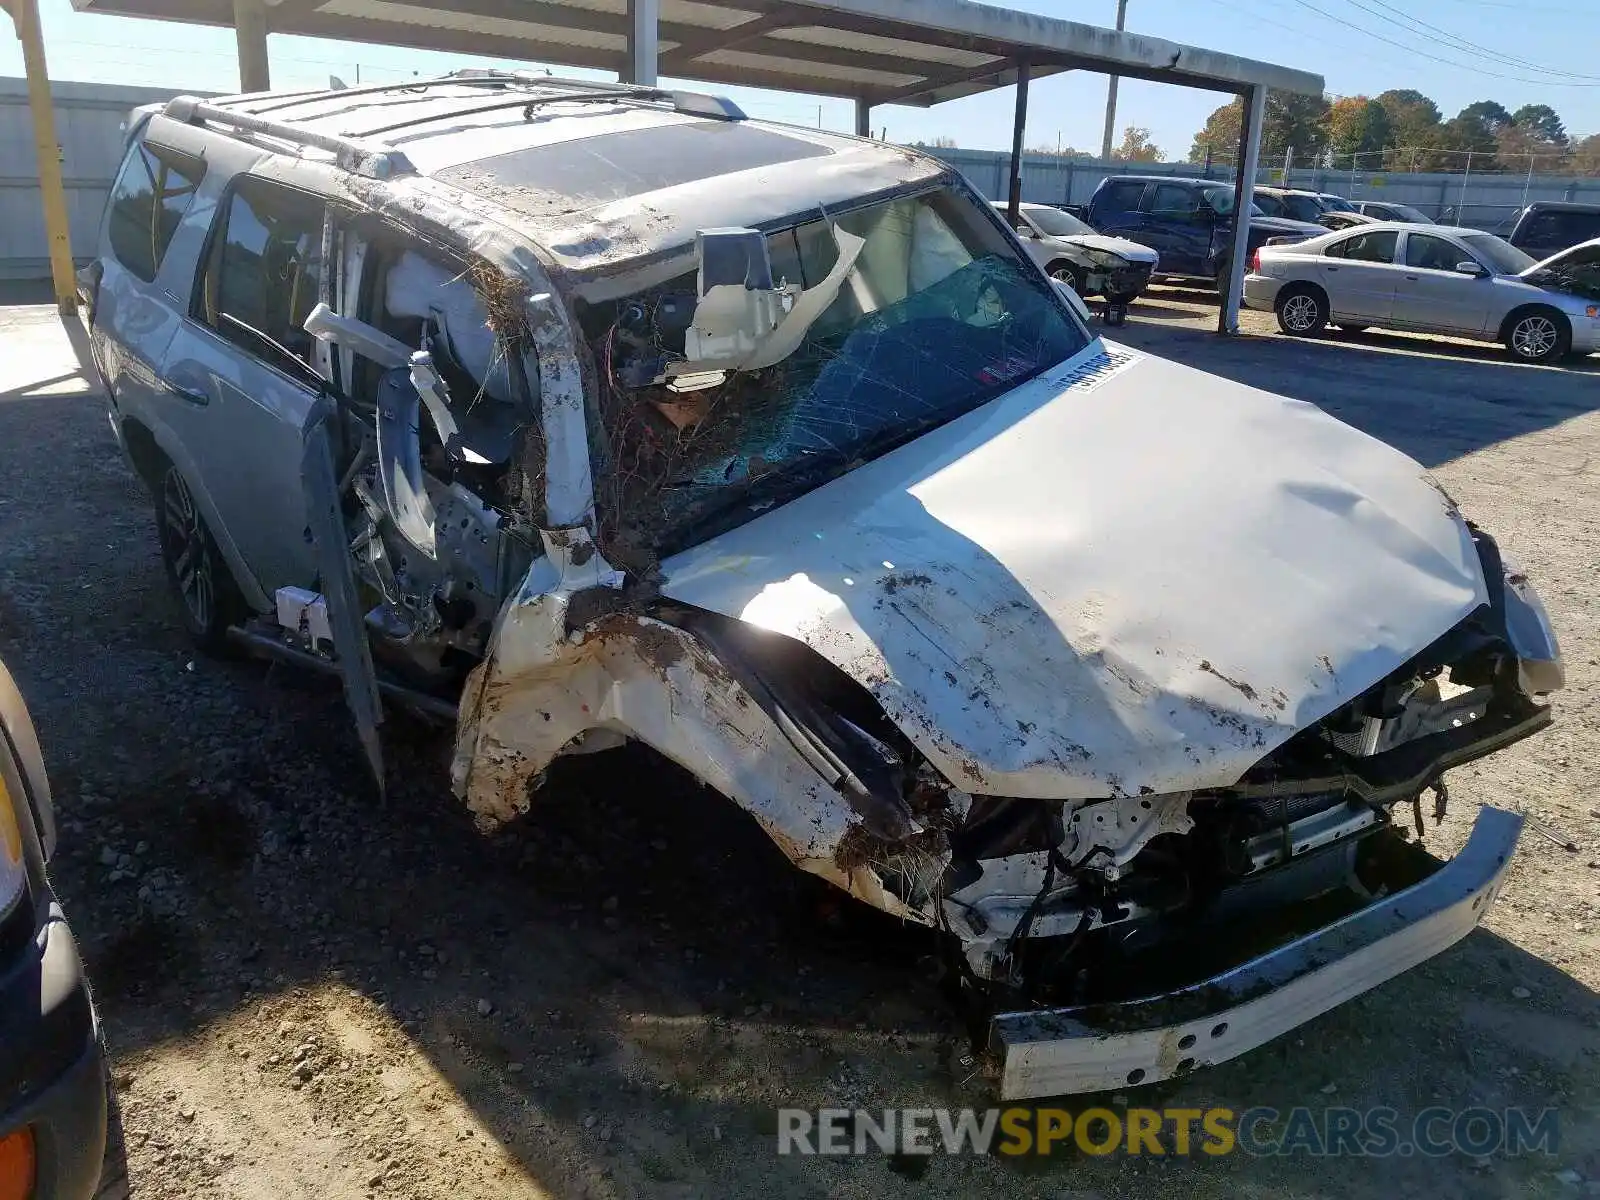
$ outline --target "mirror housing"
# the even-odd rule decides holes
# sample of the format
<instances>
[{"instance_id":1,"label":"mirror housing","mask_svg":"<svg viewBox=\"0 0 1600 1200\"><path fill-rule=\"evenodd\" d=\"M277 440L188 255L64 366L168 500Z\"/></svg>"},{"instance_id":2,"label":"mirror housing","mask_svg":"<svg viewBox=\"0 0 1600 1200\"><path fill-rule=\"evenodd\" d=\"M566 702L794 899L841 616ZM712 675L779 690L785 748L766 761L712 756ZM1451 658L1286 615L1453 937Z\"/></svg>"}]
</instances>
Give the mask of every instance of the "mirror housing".
<instances>
[{"instance_id":1,"label":"mirror housing","mask_svg":"<svg viewBox=\"0 0 1600 1200\"><path fill-rule=\"evenodd\" d=\"M1052 278L1051 282L1060 292L1069 305L1087 326L1091 319L1090 310L1081 296L1068 284L1061 280Z\"/></svg>"},{"instance_id":2,"label":"mirror housing","mask_svg":"<svg viewBox=\"0 0 1600 1200\"><path fill-rule=\"evenodd\" d=\"M1457 273L1481 278L1486 276L1490 273L1479 262L1465 260L1457 263L1453 269Z\"/></svg>"}]
</instances>

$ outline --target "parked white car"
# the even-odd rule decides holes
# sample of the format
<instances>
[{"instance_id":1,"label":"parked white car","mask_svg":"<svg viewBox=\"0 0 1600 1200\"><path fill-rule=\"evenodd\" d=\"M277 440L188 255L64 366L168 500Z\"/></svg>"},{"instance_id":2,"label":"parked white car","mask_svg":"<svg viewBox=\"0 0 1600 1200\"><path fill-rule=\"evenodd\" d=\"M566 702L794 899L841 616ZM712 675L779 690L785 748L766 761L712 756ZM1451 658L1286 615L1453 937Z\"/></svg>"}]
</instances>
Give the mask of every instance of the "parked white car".
<instances>
[{"instance_id":1,"label":"parked white car","mask_svg":"<svg viewBox=\"0 0 1600 1200\"><path fill-rule=\"evenodd\" d=\"M1294 336L1314 336L1330 323L1353 332L1372 326L1437 333L1503 343L1515 359L1546 364L1571 353L1588 354L1600 348L1600 299L1569 290L1560 265L1575 267L1594 248L1591 242L1539 264L1495 235L1452 227L1386 221L1289 245L1265 245L1253 258L1244 285L1244 301L1250 308L1276 312L1281 330Z\"/></svg>"},{"instance_id":2,"label":"parked white car","mask_svg":"<svg viewBox=\"0 0 1600 1200\"><path fill-rule=\"evenodd\" d=\"M1102 296L1111 310L1122 310L1141 293L1160 264L1157 250L1127 239L1095 232L1089 225L1061 209L1037 203L1022 203L1015 229L1029 254L1048 274L1072 287L1081 297ZM1009 206L995 201L995 207L1005 214ZM1115 324L1122 314L1117 311L1110 321Z\"/></svg>"}]
</instances>

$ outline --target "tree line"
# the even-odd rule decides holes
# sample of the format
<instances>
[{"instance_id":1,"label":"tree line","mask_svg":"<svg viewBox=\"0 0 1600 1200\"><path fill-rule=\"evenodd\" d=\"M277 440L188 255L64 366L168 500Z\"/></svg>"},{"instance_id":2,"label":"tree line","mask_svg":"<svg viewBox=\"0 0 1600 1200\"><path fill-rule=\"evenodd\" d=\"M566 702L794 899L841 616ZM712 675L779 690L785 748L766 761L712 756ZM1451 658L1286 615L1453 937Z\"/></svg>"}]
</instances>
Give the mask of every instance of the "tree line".
<instances>
[{"instance_id":1,"label":"tree line","mask_svg":"<svg viewBox=\"0 0 1600 1200\"><path fill-rule=\"evenodd\" d=\"M1434 100L1413 89L1391 89L1374 97L1354 96L1336 99L1268 91L1263 118L1261 166L1275 166L1291 153L1294 164L1371 171L1463 171L1469 165L1472 172L1527 172L1600 175L1600 134L1571 138L1557 112L1547 104L1527 104L1512 112L1494 100L1475 101L1447 120ZM1191 163L1230 162L1236 154L1242 118L1241 99L1214 110L1194 139L1187 158Z\"/></svg>"}]
</instances>

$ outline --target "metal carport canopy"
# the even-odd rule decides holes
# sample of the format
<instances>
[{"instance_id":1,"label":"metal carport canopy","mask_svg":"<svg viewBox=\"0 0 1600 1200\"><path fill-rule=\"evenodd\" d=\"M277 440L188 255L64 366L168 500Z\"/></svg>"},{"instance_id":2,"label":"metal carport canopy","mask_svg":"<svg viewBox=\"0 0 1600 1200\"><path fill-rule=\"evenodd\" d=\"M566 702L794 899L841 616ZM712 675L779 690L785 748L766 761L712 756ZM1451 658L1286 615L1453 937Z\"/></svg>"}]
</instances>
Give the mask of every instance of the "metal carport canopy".
<instances>
[{"instance_id":1,"label":"metal carport canopy","mask_svg":"<svg viewBox=\"0 0 1600 1200\"><path fill-rule=\"evenodd\" d=\"M796 92L847 97L857 101L857 133L870 133L870 108L882 104L927 106L1015 84L1017 92L1010 195L1015 219L1030 80L1075 69L1237 94L1246 98L1238 158L1239 206L1248 205L1255 170L1266 90L1321 94L1321 75L1155 38L962 0L457 0L430 4L422 0L71 0L82 11L234 27L238 42L242 88L250 92L269 88L266 33L276 32L613 71L626 81L653 85L659 75ZM1249 223L1237 221L1219 330L1236 330Z\"/></svg>"},{"instance_id":2,"label":"metal carport canopy","mask_svg":"<svg viewBox=\"0 0 1600 1200\"><path fill-rule=\"evenodd\" d=\"M1236 93L1256 85L1294 92L1321 93L1324 80L1315 74L1150 37L959 0L453 0L443 4L386 0L263 0L268 31L608 70L633 77L633 28L638 18L656 17L659 74L721 83L856 98L875 104L929 105L1013 84L1018 60L1027 60L1033 78L1078 69ZM72 0L78 10L233 27L238 7L254 8L249 0Z\"/></svg>"}]
</instances>

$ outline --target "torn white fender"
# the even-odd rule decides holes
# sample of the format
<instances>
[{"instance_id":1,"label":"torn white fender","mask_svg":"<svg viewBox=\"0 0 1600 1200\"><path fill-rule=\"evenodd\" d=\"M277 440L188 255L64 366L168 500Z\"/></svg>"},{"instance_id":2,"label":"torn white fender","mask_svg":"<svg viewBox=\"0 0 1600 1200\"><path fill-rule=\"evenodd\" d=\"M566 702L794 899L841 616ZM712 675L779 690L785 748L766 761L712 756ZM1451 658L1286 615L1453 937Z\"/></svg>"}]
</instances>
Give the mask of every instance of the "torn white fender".
<instances>
[{"instance_id":1,"label":"torn white fender","mask_svg":"<svg viewBox=\"0 0 1600 1200\"><path fill-rule=\"evenodd\" d=\"M618 586L622 577L605 563L583 528L544 532L548 556L535 564L519 593L502 614L488 658L470 675L461 704L452 782L482 825L498 825L530 810L529 788L552 761L588 734L604 731L645 742L745 809L793 863L883 910L927 924L933 919L885 892L873 871L842 854L848 834L861 823L844 798L801 757L769 717L703 645L682 629L651 618L617 611L572 629L573 597Z\"/></svg>"}]
</instances>

